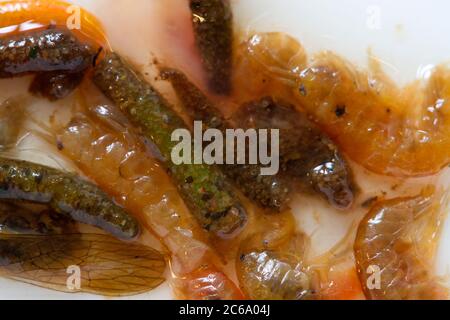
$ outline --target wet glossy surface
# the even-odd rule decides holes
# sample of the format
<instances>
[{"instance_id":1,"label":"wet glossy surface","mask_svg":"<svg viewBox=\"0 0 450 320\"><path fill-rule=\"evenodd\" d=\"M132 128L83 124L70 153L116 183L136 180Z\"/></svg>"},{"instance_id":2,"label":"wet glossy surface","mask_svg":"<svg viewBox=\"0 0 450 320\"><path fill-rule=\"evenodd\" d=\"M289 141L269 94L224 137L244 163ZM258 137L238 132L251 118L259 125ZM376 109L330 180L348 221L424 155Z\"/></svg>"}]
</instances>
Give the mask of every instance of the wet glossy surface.
<instances>
[{"instance_id":1,"label":"wet glossy surface","mask_svg":"<svg viewBox=\"0 0 450 320\"><path fill-rule=\"evenodd\" d=\"M127 133L123 128L123 120L118 114L103 110L103 105L108 110L107 101L94 102L90 100L86 103L78 99L74 100L69 100L64 105L79 106L81 101L82 108L74 113L70 110L68 118L64 110L51 125L46 132L51 134L45 138L57 149L68 158L77 159L77 166L88 176L117 198L118 202L124 201L128 207L148 225L152 231L157 233L172 254L172 261L177 274L176 281L190 278L180 276L179 261L183 261L183 270L195 270L205 261L215 266L212 271L196 272L186 271L197 280L184 283L216 283L214 279L223 279L223 273L229 274L226 278L235 280L232 269L229 265L224 268L212 252L214 251L225 255L227 261L236 262L236 248L240 248L239 243L244 241L253 233L266 234L267 230L275 231L275 235L267 236L272 241L275 248L282 247L281 243L297 232L297 223L307 230L307 234L312 240L312 252L307 254L308 258L304 265L311 265L307 270L315 270L320 270L320 285L315 284L313 288L321 288L322 298L332 297L341 298L360 298L358 284L355 280L354 263L348 249L342 250L347 252L345 263L337 263L335 259L329 258L330 254L334 256L335 252L328 252L330 247L334 243L351 228L351 219L358 220L368 212L368 207L360 208L360 204L375 196L382 197L387 195L417 194L417 190L426 183L422 180L400 181L385 177L375 177L365 171L357 169L357 181L362 183L364 189L361 198L356 199L355 206L346 217L339 215L327 206L306 196L298 195L292 203L293 213L286 213L297 220L286 224L293 226L288 228L276 227L259 218L259 215L251 210L249 220L249 226L240 239L228 244L211 242L195 225L178 196L176 190L156 162L149 158L145 162L152 163L151 168L157 168L149 174L139 159L145 158L147 151L142 142L127 144L129 137L135 135ZM264 77L242 77L240 84L247 85L251 86L249 91L247 86L242 86L242 92L237 92L231 101L222 104L224 110L227 114L237 108L242 102L260 97L259 89L268 87L258 85L252 86L252 82L267 78L266 74ZM305 92L296 81L281 85L272 83L267 86L277 88L277 92L295 104L303 98L297 96ZM126 28L132 28L131 24L121 26L111 33L111 39L119 49L126 53L127 42L133 43L132 36L125 39L121 36ZM326 112L326 116L321 124L327 132L332 133L333 127L327 127L328 120L346 114L347 109L340 105L339 108L329 109L332 115ZM135 62L143 65L144 70L148 70L149 55L147 49L129 52ZM272 59L269 65L275 66L272 70L277 77L290 79L291 75L286 75L284 67L285 61L276 61ZM121 17L109 17L106 11L99 14L105 21L109 27L117 25L125 18ZM131 196L128 191L136 189L137 181L142 184L138 190L144 190L145 197ZM198 285L183 285L179 288L189 288L185 294L189 296L195 296L195 288L202 288ZM142 210L148 200L147 195L156 193L161 193L150 202L153 209ZM158 181L159 190L155 191L151 183L145 184L141 179L151 181ZM407 168L406 175L417 175L416 163L413 168ZM223 296L229 297L229 294L217 294L208 292L202 296L212 297ZM239 296L240 292L230 286L225 286L232 295ZM327 258L314 259L318 252L327 252ZM143 12L142 7L149 6L148 2L140 8L129 8L130 12ZM126 2L117 1L117 7L110 10L119 10L122 5L126 7ZM315 232L310 231L317 225L328 225L332 228L322 227ZM303 59L301 52L299 59L295 58L290 65L294 65ZM295 42L287 41L287 47L298 47ZM282 221L281 217L276 217L271 220L275 224ZM86 117L88 108L98 109ZM340 146L346 144L336 137L332 135ZM386 164L380 163L381 170L390 169ZM324 63L333 65L332 60L326 57ZM155 44L150 41L140 41L150 46ZM101 1L91 6L101 8ZM285 57L293 57L288 49ZM216 276L209 277L205 274L214 275L216 271L220 273ZM139 152L132 147L140 144ZM378 187L369 187L373 181ZM399 174L395 169L394 175L405 175L404 173ZM317 112L317 116L320 121L321 114ZM264 70L260 66L256 66L258 70ZM122 161L130 165L122 166ZM308 221L310 215L314 223ZM316 264L320 265L320 269L316 269ZM276 48L285 47L277 44ZM434 182L439 183L433 178L429 178ZM253 33L244 38L249 39ZM307 37L300 38L306 42ZM182 49L178 55L183 56ZM321 246L317 243L328 243ZM314 90L315 85L313 80L312 86ZM247 90L249 95L242 93ZM215 250L209 250L213 245ZM194 75L194 79L201 78ZM188 62L196 59L187 59ZM60 121L59 116L65 119ZM134 158L129 155L138 155ZM183 61L183 57L177 61ZM197 64L192 62L193 67ZM217 284L216 288L222 287ZM148 218L154 216L153 220ZM311 106L312 111L316 110ZM160 50L155 47L155 51ZM127 146L121 149L123 145Z\"/></svg>"},{"instance_id":2,"label":"wet glossy surface","mask_svg":"<svg viewBox=\"0 0 450 320\"><path fill-rule=\"evenodd\" d=\"M382 202L374 206L360 224L357 235L354 250L359 276L367 298L372 299L403 300L422 300L443 299L448 296L447 289L439 283L439 279L432 272L437 242L439 240L442 215L440 206L444 204L440 202L439 195L435 195L429 191L424 191L422 195L411 198L400 198Z\"/></svg>"},{"instance_id":3,"label":"wet glossy surface","mask_svg":"<svg viewBox=\"0 0 450 320\"><path fill-rule=\"evenodd\" d=\"M259 95L274 92L290 97L297 107L310 115L324 131L329 134L350 158L373 172L386 175L405 177L432 175L444 168L450 161L448 132L449 128L447 109L450 74L444 65L434 69L426 81L416 81L402 88L393 83L384 73L376 60L372 60L369 71L361 71L344 59L330 52L319 53L309 58L300 43L291 37L278 33L267 33L252 36L237 49L237 69L235 76L239 88L245 88L241 95Z\"/></svg>"}]
</instances>

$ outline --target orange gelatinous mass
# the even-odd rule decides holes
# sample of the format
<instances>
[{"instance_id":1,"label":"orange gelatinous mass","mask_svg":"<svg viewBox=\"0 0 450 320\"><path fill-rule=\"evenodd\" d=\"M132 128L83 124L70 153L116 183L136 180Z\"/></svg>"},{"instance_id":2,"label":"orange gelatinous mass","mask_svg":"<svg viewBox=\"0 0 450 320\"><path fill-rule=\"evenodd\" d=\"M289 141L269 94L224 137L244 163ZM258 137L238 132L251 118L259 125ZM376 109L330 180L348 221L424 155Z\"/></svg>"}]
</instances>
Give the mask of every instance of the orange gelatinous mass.
<instances>
[{"instance_id":1,"label":"orange gelatinous mass","mask_svg":"<svg viewBox=\"0 0 450 320\"><path fill-rule=\"evenodd\" d=\"M98 97L100 101L89 108L84 98L80 97L71 113L68 124L66 112L61 110L52 116L52 125L48 129L49 141L56 144L61 153L73 161L84 174L95 182L104 190L113 196L115 200L140 219L141 223L155 234L172 254L170 264L173 277L172 284L176 292L187 299L196 299L202 296L192 284L197 281L203 283L204 274L198 279L193 277L198 270L205 268L216 278L209 286L210 295L237 299L241 297L241 293L221 269L221 264L208 245L208 238L187 210L174 185L138 135L133 131L132 126L118 109L103 103L103 97ZM84 95L94 99L98 92L85 87Z\"/></svg>"},{"instance_id":2,"label":"orange gelatinous mass","mask_svg":"<svg viewBox=\"0 0 450 320\"><path fill-rule=\"evenodd\" d=\"M324 288L320 295L321 299L326 300L363 300L364 296L358 276L355 268L353 267L343 270L331 274L328 287Z\"/></svg>"},{"instance_id":3,"label":"orange gelatinous mass","mask_svg":"<svg viewBox=\"0 0 450 320\"><path fill-rule=\"evenodd\" d=\"M248 99L248 95L273 94L288 99L301 110L308 113L350 158L373 172L390 176L403 177L425 176L435 174L450 163L450 70L443 66L436 67L430 78L425 81L416 81L403 88L398 88L380 69L373 61L369 72L359 70L343 59L329 52L320 53L308 60L301 44L291 37L280 33L264 33L255 35L237 48L235 77L238 99Z\"/></svg>"},{"instance_id":4,"label":"orange gelatinous mass","mask_svg":"<svg viewBox=\"0 0 450 320\"><path fill-rule=\"evenodd\" d=\"M110 48L106 35L103 29L102 25L96 17L84 9L80 7L64 1L58 0L12 0L10 1L4 1L0 3L0 36L5 36L15 34L33 29L45 28L52 25L59 26L63 26L68 28L83 40L88 40L91 42L95 42L99 47Z\"/></svg>"},{"instance_id":5,"label":"orange gelatinous mass","mask_svg":"<svg viewBox=\"0 0 450 320\"><path fill-rule=\"evenodd\" d=\"M448 294L432 271L441 221L440 198L425 190L422 195L409 198L401 198L384 201L374 206L362 221L359 227L354 247L354 251L358 273L365 294L368 299L409 300L426 299L444 299Z\"/></svg>"},{"instance_id":6,"label":"orange gelatinous mass","mask_svg":"<svg viewBox=\"0 0 450 320\"><path fill-rule=\"evenodd\" d=\"M174 289L177 296L184 299L193 300L240 300L244 299L244 296L234 283L221 272L215 268L210 266L205 266L181 278L174 280Z\"/></svg>"}]
</instances>

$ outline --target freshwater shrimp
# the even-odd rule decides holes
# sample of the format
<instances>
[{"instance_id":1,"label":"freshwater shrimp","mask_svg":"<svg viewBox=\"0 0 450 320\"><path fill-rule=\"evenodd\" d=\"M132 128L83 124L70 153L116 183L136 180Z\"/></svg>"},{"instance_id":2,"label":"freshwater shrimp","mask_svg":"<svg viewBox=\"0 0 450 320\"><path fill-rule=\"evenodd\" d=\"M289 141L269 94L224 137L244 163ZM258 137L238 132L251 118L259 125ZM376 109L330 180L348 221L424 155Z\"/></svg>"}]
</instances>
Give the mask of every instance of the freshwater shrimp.
<instances>
[{"instance_id":1,"label":"freshwater shrimp","mask_svg":"<svg viewBox=\"0 0 450 320\"><path fill-rule=\"evenodd\" d=\"M254 101L245 103L228 120L221 112L186 76L179 71L173 69L163 68L161 72L162 78L170 81L190 117L196 121L203 121L207 127L220 129L223 133L228 128L280 129L280 161L282 165L282 171L287 172L290 177L299 177L306 187L323 196L329 203L338 208L343 209L349 208L353 202L355 186L352 177L351 170L338 149L329 138L310 121L305 114L297 112L294 107L278 99L267 97ZM262 165L248 165L234 165L220 166L224 172L242 191L249 198L258 202L262 207L266 207L280 211L288 200L291 187L284 174L265 176L260 175Z\"/></svg>"},{"instance_id":2,"label":"freshwater shrimp","mask_svg":"<svg viewBox=\"0 0 450 320\"><path fill-rule=\"evenodd\" d=\"M367 299L413 299L441 299L447 296L446 290L432 273L440 220L442 219L441 206L444 205L437 195L431 190L426 189L418 196L384 201L375 205L361 222L358 231L354 246L354 250L359 277ZM379 286L370 286L375 279L379 279ZM375 278L368 278L375 273Z\"/></svg>"},{"instance_id":3,"label":"freshwater shrimp","mask_svg":"<svg viewBox=\"0 0 450 320\"><path fill-rule=\"evenodd\" d=\"M175 292L180 298L191 299L199 299L215 297L217 299L242 299L242 293L221 270L221 263L208 245L208 237L188 211L178 193L177 189L171 182L165 171L155 158L154 149L147 146L132 129L132 126L124 115L117 109L108 105L98 92L82 87L87 92L81 96L72 113L73 117L67 122L63 115L56 113L50 127L45 128L49 135L43 137L56 146L59 152L73 161L81 171L114 197L116 201L139 218L143 226L154 232L170 252L171 282ZM98 97L97 102L89 108L83 96Z\"/></svg>"},{"instance_id":4,"label":"freshwater shrimp","mask_svg":"<svg viewBox=\"0 0 450 320\"><path fill-rule=\"evenodd\" d=\"M240 287L248 298L256 300L278 300L282 299L293 300L305 299L310 296L312 288L312 282L305 263L309 242L308 237L297 230L296 221L291 212L285 211L274 215L255 215L251 223L249 232L238 247L236 262L236 270Z\"/></svg>"},{"instance_id":5,"label":"freshwater shrimp","mask_svg":"<svg viewBox=\"0 0 450 320\"><path fill-rule=\"evenodd\" d=\"M276 211L280 211L285 206L289 199L290 186L285 179L278 174L274 175L265 176L261 174L262 165L256 164L245 164L241 165L223 165L219 166L222 170L246 196L255 201L263 208L269 208ZM233 125L213 104L184 74L179 71L174 69L164 68L161 72L161 77L166 80L169 80L174 88L177 95L192 120L197 121L202 121L206 127L218 129L225 133L228 128L232 128Z\"/></svg>"},{"instance_id":6,"label":"freshwater shrimp","mask_svg":"<svg viewBox=\"0 0 450 320\"><path fill-rule=\"evenodd\" d=\"M271 97L266 97L261 99L244 104L238 111L233 114L232 120L238 127L259 129L272 128L280 130L280 161L282 169L288 176L298 178L307 189L319 195L326 200L333 206L339 209L348 209L352 205L356 188L349 165L335 144L303 113L298 112L294 106L280 99L275 99Z\"/></svg>"},{"instance_id":7,"label":"freshwater shrimp","mask_svg":"<svg viewBox=\"0 0 450 320\"><path fill-rule=\"evenodd\" d=\"M232 237L241 231L246 221L246 213L223 173L215 166L188 163L176 164L172 161L172 150L178 143L171 139L174 131L188 128L183 120L160 94L120 56L114 53L108 53L104 59L96 66L94 74L94 82L106 96L113 100L124 113L130 118L132 122L140 128L143 134L155 144L162 156L162 162L178 187L180 193L193 214L202 226L202 227L220 237Z\"/></svg>"},{"instance_id":8,"label":"freshwater shrimp","mask_svg":"<svg viewBox=\"0 0 450 320\"><path fill-rule=\"evenodd\" d=\"M255 34L239 47L236 59L236 69L234 77L238 84L236 88L242 88L241 96L247 90L253 94L257 91L272 91L281 92L283 97L289 97L290 101L311 115L318 124L340 147L351 159L373 172L385 175L400 177L409 177L424 176L435 174L450 163L450 118L448 112L448 102L450 94L450 71L444 66L437 67L425 84L417 81L401 89L396 87L372 62L371 73L358 70L345 60L328 52L318 54L309 60L301 44L289 36L279 33Z\"/></svg>"},{"instance_id":9,"label":"freshwater shrimp","mask_svg":"<svg viewBox=\"0 0 450 320\"><path fill-rule=\"evenodd\" d=\"M6 100L0 103L0 149L4 150L12 146L16 143L19 136L23 127L23 125L26 119L25 110L26 106L28 103L27 99L23 97L14 97Z\"/></svg>"}]
</instances>

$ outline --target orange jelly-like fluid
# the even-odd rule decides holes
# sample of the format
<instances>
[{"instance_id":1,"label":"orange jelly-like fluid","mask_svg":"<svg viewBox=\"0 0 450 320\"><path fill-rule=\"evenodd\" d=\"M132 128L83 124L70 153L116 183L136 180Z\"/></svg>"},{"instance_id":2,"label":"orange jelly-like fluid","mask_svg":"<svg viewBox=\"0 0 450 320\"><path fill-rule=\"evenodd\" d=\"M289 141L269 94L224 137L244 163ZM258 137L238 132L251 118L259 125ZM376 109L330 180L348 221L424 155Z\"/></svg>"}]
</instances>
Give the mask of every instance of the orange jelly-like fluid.
<instances>
[{"instance_id":1,"label":"orange jelly-like fluid","mask_svg":"<svg viewBox=\"0 0 450 320\"><path fill-rule=\"evenodd\" d=\"M321 53L310 59L298 41L282 33L262 33L236 44L233 77L234 93L228 98L211 97L227 116L243 103L271 95L288 101L307 114L336 142L345 155L373 172L389 176L410 177L433 175L450 163L450 115L448 110L450 98L450 70L442 66L437 67L426 82L416 81L403 88L396 86L373 62L368 72L359 70L343 59L330 53ZM171 282L179 298L196 299L239 299L255 288L250 284L241 291L233 280L233 266L239 258L239 250L252 239L255 252L285 250L298 250L295 240L301 236L292 213L288 211L277 215L267 215L251 204L246 204L249 216L248 224L240 236L230 241L213 239L200 227L189 213L172 182L149 149L122 114L98 93L87 79L79 92L69 118L56 112L47 130L47 139L56 146L61 154L73 161L84 174L112 196L157 236L170 254ZM9 1L0 3L0 37L50 25L65 26L78 9L63 1ZM335 273L331 283L316 286L328 288L320 295L332 299L354 299L363 296L353 267ZM80 9L80 29L72 30L80 37L110 50L107 38L99 21L85 10ZM238 267L238 277L249 270ZM188 73L194 80L201 77ZM295 264L302 265L301 256Z\"/></svg>"},{"instance_id":2,"label":"orange jelly-like fluid","mask_svg":"<svg viewBox=\"0 0 450 320\"><path fill-rule=\"evenodd\" d=\"M53 25L67 27L82 40L96 43L99 46L109 49L109 44L105 33L101 24L95 16L82 8L61 0L17 0L15 1L6 1L0 2L0 37L11 35L30 30L44 28Z\"/></svg>"},{"instance_id":3,"label":"orange jelly-like fluid","mask_svg":"<svg viewBox=\"0 0 450 320\"><path fill-rule=\"evenodd\" d=\"M401 89L387 77L376 63L371 60L369 71L360 70L344 59L329 52L323 52L309 58L300 43L288 35L277 33L256 34L237 46L234 77L235 94L238 102L256 96L274 95L288 99L302 111L308 113L311 117L339 146L343 152L353 160L371 171L384 175L399 177L427 176L435 174L450 163L450 70L444 66L437 66L428 80L416 80Z\"/></svg>"}]
</instances>

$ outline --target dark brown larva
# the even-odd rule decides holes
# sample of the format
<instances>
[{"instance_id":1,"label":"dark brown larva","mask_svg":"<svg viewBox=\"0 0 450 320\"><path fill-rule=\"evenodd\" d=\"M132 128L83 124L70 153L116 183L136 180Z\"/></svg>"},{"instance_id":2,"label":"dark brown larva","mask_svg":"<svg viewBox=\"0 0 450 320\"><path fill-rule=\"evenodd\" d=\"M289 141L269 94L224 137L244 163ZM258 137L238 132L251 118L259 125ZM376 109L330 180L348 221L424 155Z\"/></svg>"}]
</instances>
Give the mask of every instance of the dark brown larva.
<instances>
[{"instance_id":1,"label":"dark brown larva","mask_svg":"<svg viewBox=\"0 0 450 320\"><path fill-rule=\"evenodd\" d=\"M42 95L53 100L64 97L74 89L80 82L83 74L93 63L97 52L89 45L81 42L69 31L63 28L52 28L43 30L37 30L26 32L6 38L0 38L0 78L8 78L31 74L38 74L30 90L34 93L38 92Z\"/></svg>"},{"instance_id":2,"label":"dark brown larva","mask_svg":"<svg viewBox=\"0 0 450 320\"><path fill-rule=\"evenodd\" d=\"M82 81L84 76L84 72L73 73L49 72L47 73L41 73L36 76L33 81L30 87L30 91L33 95L45 97L51 101L62 99L68 96Z\"/></svg>"},{"instance_id":3,"label":"dark brown larva","mask_svg":"<svg viewBox=\"0 0 450 320\"><path fill-rule=\"evenodd\" d=\"M51 210L38 208L40 209L38 211L29 209L21 204L10 201L0 201L0 233L8 233L33 234L39 235L52 234L73 233L76 231L74 219L73 221L69 216L58 214Z\"/></svg>"},{"instance_id":4,"label":"dark brown larva","mask_svg":"<svg viewBox=\"0 0 450 320\"><path fill-rule=\"evenodd\" d=\"M286 204L290 190L290 186L284 178L279 175L269 175L265 176L261 174L261 165L242 164L244 165L224 165L220 166L223 172L235 182L236 187L240 189L246 196L255 201L262 207L274 210L281 210ZM177 70L165 68L161 72L162 78L170 81L189 116L195 121L202 121L205 127L219 129L223 132L228 128L232 128L232 126L224 117L220 111L209 100L184 74Z\"/></svg>"},{"instance_id":5,"label":"dark brown larva","mask_svg":"<svg viewBox=\"0 0 450 320\"><path fill-rule=\"evenodd\" d=\"M228 0L190 0L190 6L196 42L202 58L202 62L207 75L209 87L214 93L226 95L230 93L231 89L232 51L233 34L232 15L230 5Z\"/></svg>"},{"instance_id":6,"label":"dark brown larva","mask_svg":"<svg viewBox=\"0 0 450 320\"><path fill-rule=\"evenodd\" d=\"M305 186L320 194L332 205L340 209L347 209L353 204L355 187L352 177L352 172L335 144L315 125L308 119L306 115L295 110L293 106L281 101L277 101L270 97L266 97L257 101L251 102L241 107L237 113L233 115L233 120L237 126L247 128L280 128L280 162L283 170L291 176L299 177Z\"/></svg>"}]
</instances>

